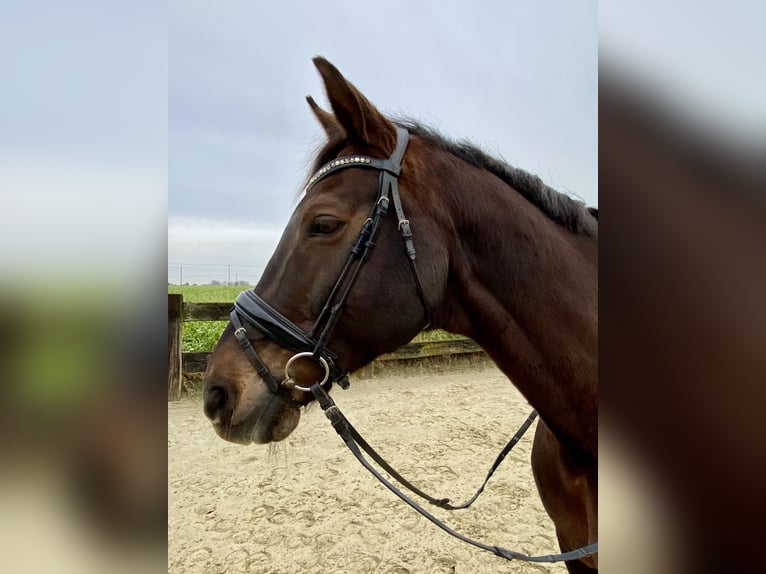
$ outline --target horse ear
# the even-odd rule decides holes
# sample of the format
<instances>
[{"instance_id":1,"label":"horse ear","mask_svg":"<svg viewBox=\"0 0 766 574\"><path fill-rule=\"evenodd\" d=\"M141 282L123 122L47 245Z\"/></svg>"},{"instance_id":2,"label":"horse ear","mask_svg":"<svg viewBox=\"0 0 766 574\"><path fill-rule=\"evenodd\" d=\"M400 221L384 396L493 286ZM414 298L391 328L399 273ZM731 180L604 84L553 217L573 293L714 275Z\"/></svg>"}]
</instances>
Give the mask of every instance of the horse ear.
<instances>
[{"instance_id":1,"label":"horse ear","mask_svg":"<svg viewBox=\"0 0 766 574\"><path fill-rule=\"evenodd\" d=\"M343 76L334 65L322 57L316 56L313 61L323 80L330 104L337 119L350 140L375 145L389 153L394 149L396 142L396 129L393 123L386 119L369 100L350 83Z\"/></svg>"},{"instance_id":2,"label":"horse ear","mask_svg":"<svg viewBox=\"0 0 766 574\"><path fill-rule=\"evenodd\" d=\"M306 99L312 111L324 130L328 138L331 142L343 140L346 135L345 131L334 115L321 108L309 94Z\"/></svg>"}]
</instances>

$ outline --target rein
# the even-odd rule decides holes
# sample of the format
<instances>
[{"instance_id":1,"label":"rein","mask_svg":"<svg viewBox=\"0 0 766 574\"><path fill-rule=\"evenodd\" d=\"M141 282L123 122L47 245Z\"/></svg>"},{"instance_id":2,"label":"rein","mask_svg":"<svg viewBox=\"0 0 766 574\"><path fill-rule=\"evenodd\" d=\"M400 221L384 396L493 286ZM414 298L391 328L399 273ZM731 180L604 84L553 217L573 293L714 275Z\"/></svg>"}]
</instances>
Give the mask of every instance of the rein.
<instances>
[{"instance_id":1,"label":"rein","mask_svg":"<svg viewBox=\"0 0 766 574\"><path fill-rule=\"evenodd\" d=\"M445 532L477 548L488 551L504 559L545 563L577 560L598 552L598 544L594 543L564 553L535 556L528 555L501 547L480 542L456 531L422 507L396 487L365 459L360 450L359 445L390 473L391 469L371 448L361 437L337 406L333 400L319 384L313 384L311 390L329 420L348 448L365 468L389 490L415 510ZM447 499L433 499L412 486L411 490L435 505L450 510L464 509L471 505L482 492L487 482L502 461L536 418L537 413L533 410L529 417L500 454L493 465L484 482L475 494L465 503L453 507ZM394 471L393 475L398 482L410 488L408 481L401 482L399 474Z\"/></svg>"},{"instance_id":2,"label":"rein","mask_svg":"<svg viewBox=\"0 0 766 574\"><path fill-rule=\"evenodd\" d=\"M385 478L362 454L362 449L400 484L433 505L448 510L467 509L478 497L497 468L538 416L534 410L497 457L481 486L473 496L461 504L453 505L448 498L435 498L426 494L399 474L370 446L346 418L328 394L325 386L336 382L344 389L349 388L348 375L337 364L338 356L327 347L327 342L339 319L348 296L361 268L374 244L382 220L392 201L398 222L397 228L402 238L418 296L424 312L424 325L430 324L430 312L415 263L416 254L409 220L405 217L398 188L402 159L407 147L409 135L405 129L397 127L397 144L390 158L381 159L364 156L340 157L322 166L308 181L306 192L325 177L344 168L371 168L380 171L378 196L373 207L348 255L345 263L311 331L306 332L252 291L245 291L238 296L230 316L236 338L244 352L272 393L278 393L283 388L311 392L344 442L361 464L392 492L423 516L449 534L467 543L506 559L534 562L555 562L579 559L598 552L597 542L565 553L533 556L476 541L454 530L416 503ZM277 344L296 353L286 362L284 378L278 379L258 355L251 341L242 318ZM309 387L298 386L290 375L290 366L299 359L312 359L324 369L324 377Z\"/></svg>"}]
</instances>

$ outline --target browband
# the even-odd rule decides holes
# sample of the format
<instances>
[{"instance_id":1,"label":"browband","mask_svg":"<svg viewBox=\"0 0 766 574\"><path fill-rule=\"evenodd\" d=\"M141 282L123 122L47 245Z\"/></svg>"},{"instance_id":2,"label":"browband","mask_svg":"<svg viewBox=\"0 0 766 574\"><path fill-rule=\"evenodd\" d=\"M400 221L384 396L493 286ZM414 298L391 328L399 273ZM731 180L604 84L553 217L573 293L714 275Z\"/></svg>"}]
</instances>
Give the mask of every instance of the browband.
<instances>
[{"instance_id":1,"label":"browband","mask_svg":"<svg viewBox=\"0 0 766 574\"><path fill-rule=\"evenodd\" d=\"M391 156L386 159L373 158L368 156L347 156L335 159L323 165L317 171L309 180L304 191L308 192L310 188L325 177L341 169L348 167L355 167L370 168L389 173L395 177L399 176L401 172L401 162L408 144L409 136L408 132L402 128L397 128L397 142L394 150Z\"/></svg>"}]
</instances>

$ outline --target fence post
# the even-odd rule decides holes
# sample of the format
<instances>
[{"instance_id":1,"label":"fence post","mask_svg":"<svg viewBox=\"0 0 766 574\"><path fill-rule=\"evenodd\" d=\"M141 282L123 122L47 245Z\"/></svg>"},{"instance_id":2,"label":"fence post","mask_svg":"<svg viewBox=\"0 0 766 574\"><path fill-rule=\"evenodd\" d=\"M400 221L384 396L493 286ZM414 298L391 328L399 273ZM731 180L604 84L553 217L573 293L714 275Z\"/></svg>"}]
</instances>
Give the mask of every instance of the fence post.
<instances>
[{"instance_id":1,"label":"fence post","mask_svg":"<svg viewBox=\"0 0 766 574\"><path fill-rule=\"evenodd\" d=\"M168 294L168 400L176 400L180 399L182 386L182 328L183 298L182 294Z\"/></svg>"}]
</instances>

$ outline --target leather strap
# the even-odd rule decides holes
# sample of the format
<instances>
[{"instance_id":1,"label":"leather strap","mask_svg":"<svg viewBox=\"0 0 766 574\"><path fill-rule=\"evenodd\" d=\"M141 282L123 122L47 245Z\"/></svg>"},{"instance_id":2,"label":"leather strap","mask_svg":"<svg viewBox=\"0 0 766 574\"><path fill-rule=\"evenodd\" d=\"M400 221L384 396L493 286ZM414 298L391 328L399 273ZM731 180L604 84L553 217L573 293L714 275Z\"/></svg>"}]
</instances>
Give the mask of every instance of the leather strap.
<instances>
[{"instance_id":1,"label":"leather strap","mask_svg":"<svg viewBox=\"0 0 766 574\"><path fill-rule=\"evenodd\" d=\"M314 350L315 357L320 355L342 312L347 298L367 255L374 245L382 218L387 214L389 202L392 198L398 220L398 228L403 237L411 270L415 281L417 294L423 307L426 326L430 323L429 310L420 279L414 264L415 250L409 223L405 217L398 189L398 177L401 171L401 163L410 138L406 129L397 127L397 143L390 158L383 160L361 156L351 156L334 160L323 166L311 180L307 189L331 173L349 167L372 167L380 170L379 189L377 200L362 228L358 238L351 250L344 266L316 322L311 334L318 342ZM339 293L344 284L343 292Z\"/></svg>"},{"instance_id":2,"label":"leather strap","mask_svg":"<svg viewBox=\"0 0 766 574\"><path fill-rule=\"evenodd\" d=\"M242 324L235 309L230 312L230 318L235 330L234 334L240 346L256 369L258 373L268 386L273 393L279 392L279 384L263 361L260 358L253 347L246 330Z\"/></svg>"},{"instance_id":3,"label":"leather strap","mask_svg":"<svg viewBox=\"0 0 766 574\"><path fill-rule=\"evenodd\" d=\"M316 342L300 329L270 305L252 290L241 292L235 302L235 309L250 323L263 333L280 345L295 352L301 352L314 347Z\"/></svg>"},{"instance_id":4,"label":"leather strap","mask_svg":"<svg viewBox=\"0 0 766 574\"><path fill-rule=\"evenodd\" d=\"M401 163L408 144L409 134L406 129L397 126L397 142L394 150L391 156L386 159L375 158L367 156L346 156L334 159L320 167L317 171L310 179L305 189L306 192L323 179L329 175L335 172L348 167L356 167L376 169L390 174L395 177L399 176L401 172Z\"/></svg>"},{"instance_id":5,"label":"leather strap","mask_svg":"<svg viewBox=\"0 0 766 574\"><path fill-rule=\"evenodd\" d=\"M258 356L247 336L246 328L242 327L238 314L242 316L264 334L279 345L297 353L318 349L319 342L303 331L259 296L253 290L240 293L235 302L235 307L230 316L235 328L235 333L241 346L258 372L267 382L271 391L276 392L272 384L267 381L275 379L268 368ZM343 388L348 388L348 379L346 374L339 369L336 363L337 355L329 349L323 347L320 354L326 361L330 370L330 377L333 382L337 382ZM265 378L262 369L269 374Z\"/></svg>"},{"instance_id":6,"label":"leather strap","mask_svg":"<svg viewBox=\"0 0 766 574\"><path fill-rule=\"evenodd\" d=\"M412 237L411 225L404 213L398 188L398 180L391 178L385 172L381 174L381 186L383 186L383 178L388 176L391 194L397 219L397 228L404 242L410 268L415 281L417 293L424 311L425 321L427 327L430 323L430 313L429 308L415 263L416 253Z\"/></svg>"},{"instance_id":7,"label":"leather strap","mask_svg":"<svg viewBox=\"0 0 766 574\"><path fill-rule=\"evenodd\" d=\"M497 456L481 485L473 495L463 503L457 504L452 504L449 498L435 498L425 493L406 479L397 471L379 454L373 449L348 420L347 424L351 435L362 450L366 453L384 470L400 484L418 496L434 505L447 510L460 510L469 508L478 498L484 490L488 482L508 454L524 435L537 417L537 413L534 409L518 430Z\"/></svg>"},{"instance_id":8,"label":"leather strap","mask_svg":"<svg viewBox=\"0 0 766 574\"><path fill-rule=\"evenodd\" d=\"M447 533L460 540L480 549L488 551L500 557L510 560L544 563L577 560L598 552L598 543L589 544L580 548L563 553L532 556L498 546L486 544L471 538L456 531L423 508L398 489L365 459L353 437L350 424L333 400L319 385L315 384L310 388L313 394L338 434L360 463L388 489L420 514Z\"/></svg>"}]
</instances>

